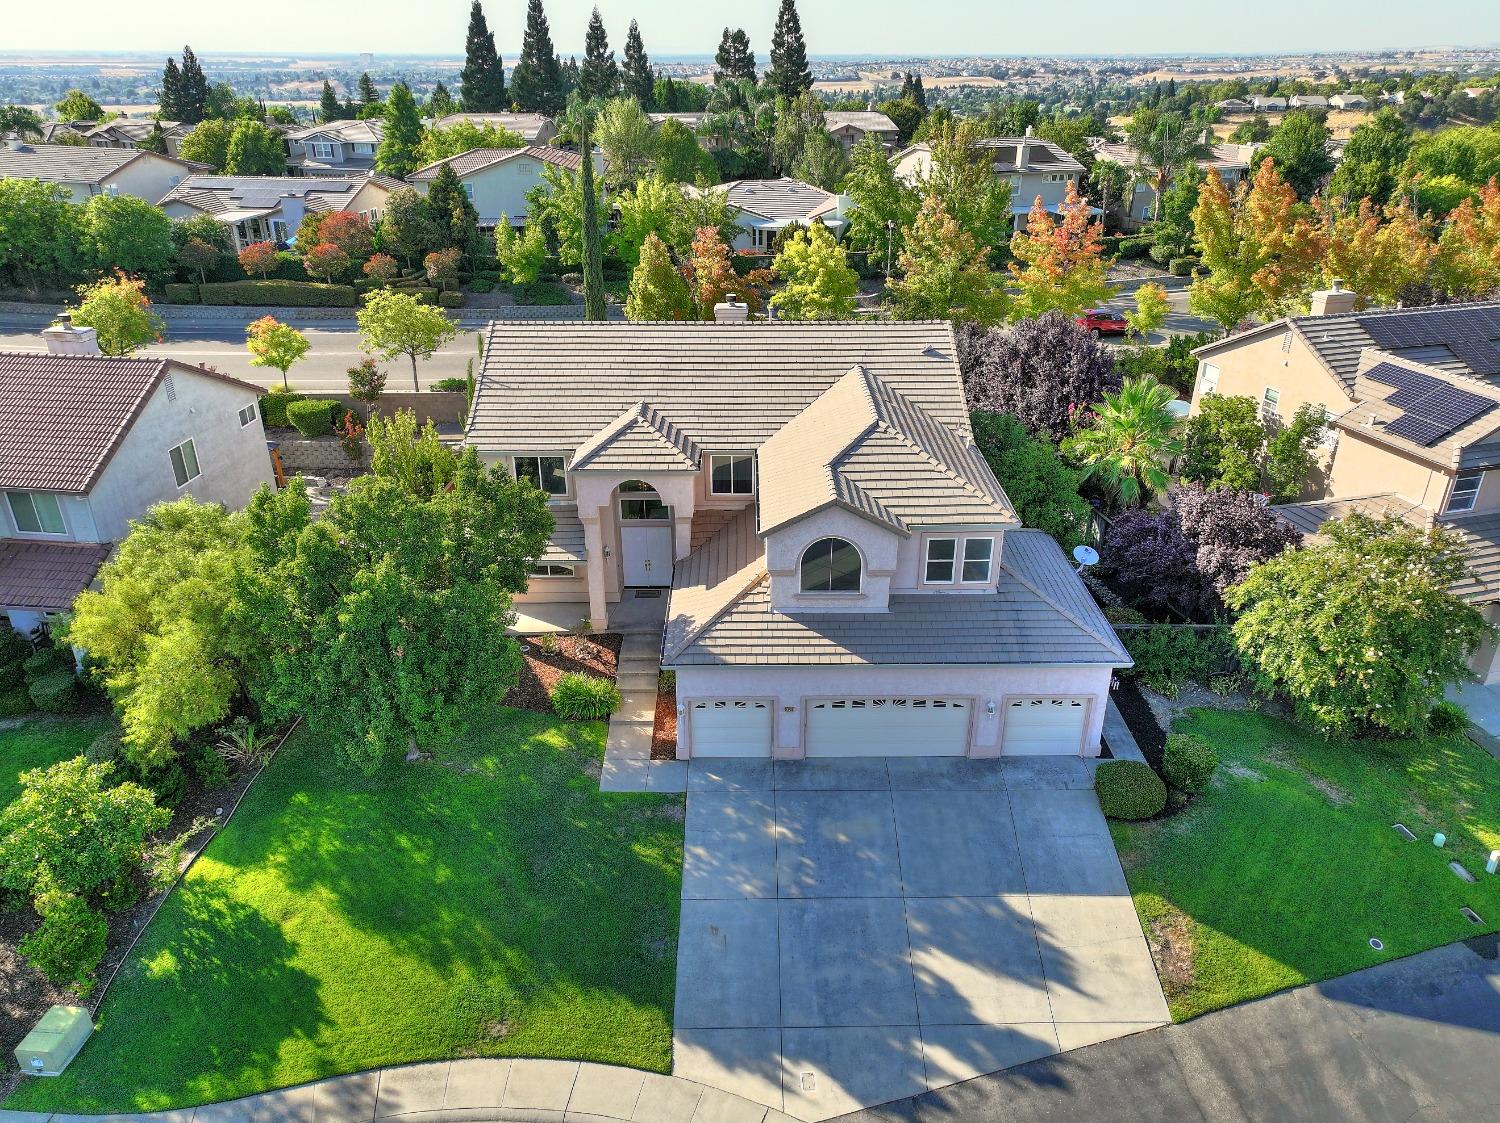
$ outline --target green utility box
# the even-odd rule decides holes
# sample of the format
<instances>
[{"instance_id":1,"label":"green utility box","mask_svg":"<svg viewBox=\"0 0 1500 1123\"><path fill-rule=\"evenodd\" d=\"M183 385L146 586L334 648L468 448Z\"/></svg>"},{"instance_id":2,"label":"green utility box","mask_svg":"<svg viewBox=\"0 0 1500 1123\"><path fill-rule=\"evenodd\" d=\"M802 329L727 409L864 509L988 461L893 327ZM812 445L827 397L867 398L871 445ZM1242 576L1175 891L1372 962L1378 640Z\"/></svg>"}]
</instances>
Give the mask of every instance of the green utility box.
<instances>
[{"instance_id":1,"label":"green utility box","mask_svg":"<svg viewBox=\"0 0 1500 1123\"><path fill-rule=\"evenodd\" d=\"M81 1007L53 1005L15 1050L15 1056L22 1071L35 1076L59 1076L82 1047L92 1033L94 1028L89 1012Z\"/></svg>"}]
</instances>

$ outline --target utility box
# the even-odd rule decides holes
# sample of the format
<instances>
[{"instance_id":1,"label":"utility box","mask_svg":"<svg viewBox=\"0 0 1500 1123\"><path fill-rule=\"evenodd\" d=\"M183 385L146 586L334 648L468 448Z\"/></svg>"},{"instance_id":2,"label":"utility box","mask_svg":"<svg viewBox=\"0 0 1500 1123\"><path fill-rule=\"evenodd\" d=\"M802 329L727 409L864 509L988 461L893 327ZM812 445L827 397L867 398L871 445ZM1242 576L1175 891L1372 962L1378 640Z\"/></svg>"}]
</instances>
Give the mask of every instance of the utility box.
<instances>
[{"instance_id":1,"label":"utility box","mask_svg":"<svg viewBox=\"0 0 1500 1123\"><path fill-rule=\"evenodd\" d=\"M94 1028L89 1011L80 1007L53 1005L15 1050L15 1056L22 1072L37 1076L58 1076L65 1069L91 1035Z\"/></svg>"}]
</instances>

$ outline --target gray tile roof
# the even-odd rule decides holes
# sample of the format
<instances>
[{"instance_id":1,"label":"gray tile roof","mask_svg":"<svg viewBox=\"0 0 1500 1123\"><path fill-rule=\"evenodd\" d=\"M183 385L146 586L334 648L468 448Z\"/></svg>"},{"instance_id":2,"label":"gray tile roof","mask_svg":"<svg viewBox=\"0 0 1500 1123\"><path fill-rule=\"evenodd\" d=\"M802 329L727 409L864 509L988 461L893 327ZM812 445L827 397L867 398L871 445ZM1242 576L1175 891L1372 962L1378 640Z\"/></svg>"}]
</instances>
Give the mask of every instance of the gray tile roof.
<instances>
[{"instance_id":1,"label":"gray tile roof","mask_svg":"<svg viewBox=\"0 0 1500 1123\"><path fill-rule=\"evenodd\" d=\"M91 584L98 569L111 551L110 544L36 542L13 539L0 539L0 608L60 611L70 608L77 595Z\"/></svg>"},{"instance_id":2,"label":"gray tile roof","mask_svg":"<svg viewBox=\"0 0 1500 1123\"><path fill-rule=\"evenodd\" d=\"M551 118L538 113L468 113L460 112L445 116L435 122L435 128L444 129L464 122L478 126L491 125L516 133L529 142L535 142L544 131L555 136L555 124Z\"/></svg>"},{"instance_id":3,"label":"gray tile roof","mask_svg":"<svg viewBox=\"0 0 1500 1123\"><path fill-rule=\"evenodd\" d=\"M585 539L583 526L575 505L558 504L551 507L555 526L544 553L538 560L543 563L562 564L577 564L585 561Z\"/></svg>"},{"instance_id":4,"label":"gray tile roof","mask_svg":"<svg viewBox=\"0 0 1500 1123\"><path fill-rule=\"evenodd\" d=\"M462 178L484 169L518 158L530 158L571 170L578 170L582 163L581 153L548 146L528 146L520 148L477 148L449 158L435 162L411 173L407 178L412 181L427 181L433 179L444 164L451 165L456 175Z\"/></svg>"},{"instance_id":5,"label":"gray tile roof","mask_svg":"<svg viewBox=\"0 0 1500 1123\"><path fill-rule=\"evenodd\" d=\"M172 188L156 205L162 206L170 202L180 202L210 214L218 214L241 210L271 210L280 206L282 195L292 195L302 200L307 210L317 212L342 210L372 177L365 173L346 173L331 177L293 177L194 175L186 178ZM403 185L386 177L377 177L383 186Z\"/></svg>"},{"instance_id":6,"label":"gray tile roof","mask_svg":"<svg viewBox=\"0 0 1500 1123\"><path fill-rule=\"evenodd\" d=\"M876 111L825 111L824 116L825 128L831 131L848 125L865 132L884 132L895 133L899 131L897 127L886 114Z\"/></svg>"},{"instance_id":7,"label":"gray tile roof","mask_svg":"<svg viewBox=\"0 0 1500 1123\"><path fill-rule=\"evenodd\" d=\"M190 166L177 159L134 149L106 148L66 145L26 144L19 147L0 145L0 178L34 179L46 182L99 184L114 176L126 165L136 160L149 159L166 160L187 171Z\"/></svg>"},{"instance_id":8,"label":"gray tile roof","mask_svg":"<svg viewBox=\"0 0 1500 1123\"><path fill-rule=\"evenodd\" d=\"M677 472L694 472L698 470L701 453L694 442L676 425L659 410L643 401L635 403L620 417L578 448L570 465L571 470L646 470Z\"/></svg>"},{"instance_id":9,"label":"gray tile roof","mask_svg":"<svg viewBox=\"0 0 1500 1123\"><path fill-rule=\"evenodd\" d=\"M838 201L836 196L815 186L787 177L771 180L737 180L708 189L723 193L728 203L739 210L770 220L794 220L807 222L835 209Z\"/></svg>"},{"instance_id":10,"label":"gray tile roof","mask_svg":"<svg viewBox=\"0 0 1500 1123\"><path fill-rule=\"evenodd\" d=\"M1253 163L1258 146L1251 144L1214 143L1211 147L1209 156L1194 161L1198 167L1205 169L1214 168L1223 171L1233 170L1247 171ZM1108 143L1096 139L1090 146L1096 158L1127 167L1136 166L1138 155L1130 145L1123 143Z\"/></svg>"},{"instance_id":11,"label":"gray tile roof","mask_svg":"<svg viewBox=\"0 0 1500 1123\"><path fill-rule=\"evenodd\" d=\"M1351 390L1355 404L1342 413L1333 423L1336 428L1352 433L1360 438L1395 450L1407 457L1445 468L1462 467L1466 451L1473 447L1477 452L1485 447L1484 439L1493 437L1500 428L1500 384L1474 378L1392 356L1376 349L1368 348L1362 352ZM1387 400L1399 396L1398 388L1371 376L1394 368L1411 370L1493 403L1490 409L1467 424L1426 446L1391 431L1392 423L1403 417L1407 410Z\"/></svg>"},{"instance_id":12,"label":"gray tile roof","mask_svg":"<svg viewBox=\"0 0 1500 1123\"><path fill-rule=\"evenodd\" d=\"M349 120L324 123L291 130L285 134L288 140L301 142L323 137L342 143L358 143L377 144L383 139L384 123L377 118L363 121Z\"/></svg>"},{"instance_id":13,"label":"gray tile roof","mask_svg":"<svg viewBox=\"0 0 1500 1123\"><path fill-rule=\"evenodd\" d=\"M979 140L975 146L991 151L994 169L1000 173L1031 172L1084 172L1084 166L1066 150L1055 144L1037 137L996 137ZM1021 151L1024 145L1026 156L1024 165L1021 160Z\"/></svg>"},{"instance_id":14,"label":"gray tile roof","mask_svg":"<svg viewBox=\"0 0 1500 1123\"><path fill-rule=\"evenodd\" d=\"M951 325L942 321L866 322L649 323L497 320L489 326L483 367L466 434L466 441L490 453L571 453L637 402L649 402L704 451L753 451L858 364L965 440L971 435Z\"/></svg>"}]
</instances>

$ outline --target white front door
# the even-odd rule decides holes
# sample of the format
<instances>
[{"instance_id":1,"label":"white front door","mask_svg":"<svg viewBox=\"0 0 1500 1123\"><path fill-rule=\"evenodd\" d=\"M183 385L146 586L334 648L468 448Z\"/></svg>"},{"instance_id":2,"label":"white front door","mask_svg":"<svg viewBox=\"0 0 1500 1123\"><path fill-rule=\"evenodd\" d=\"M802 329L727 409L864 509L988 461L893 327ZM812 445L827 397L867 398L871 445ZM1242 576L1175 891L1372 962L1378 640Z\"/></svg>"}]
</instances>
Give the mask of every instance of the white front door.
<instances>
[{"instance_id":1,"label":"white front door","mask_svg":"<svg viewBox=\"0 0 1500 1123\"><path fill-rule=\"evenodd\" d=\"M810 757L867 756L961 756L967 753L972 703L966 698L865 698L813 699L806 701L805 756Z\"/></svg>"},{"instance_id":2,"label":"white front door","mask_svg":"<svg viewBox=\"0 0 1500 1123\"><path fill-rule=\"evenodd\" d=\"M621 526L621 540L624 583L627 587L665 587L671 585L673 566L673 528L669 525L632 525L628 523Z\"/></svg>"},{"instance_id":3,"label":"white front door","mask_svg":"<svg viewBox=\"0 0 1500 1123\"><path fill-rule=\"evenodd\" d=\"M716 700L693 702L690 707L690 752L692 757L767 757L771 755L772 708L769 702L753 700Z\"/></svg>"},{"instance_id":4,"label":"white front door","mask_svg":"<svg viewBox=\"0 0 1500 1123\"><path fill-rule=\"evenodd\" d=\"M1006 755L1080 755L1089 708L1087 699L1072 697L1032 697L1012 699L1007 704L1000 751Z\"/></svg>"}]
</instances>

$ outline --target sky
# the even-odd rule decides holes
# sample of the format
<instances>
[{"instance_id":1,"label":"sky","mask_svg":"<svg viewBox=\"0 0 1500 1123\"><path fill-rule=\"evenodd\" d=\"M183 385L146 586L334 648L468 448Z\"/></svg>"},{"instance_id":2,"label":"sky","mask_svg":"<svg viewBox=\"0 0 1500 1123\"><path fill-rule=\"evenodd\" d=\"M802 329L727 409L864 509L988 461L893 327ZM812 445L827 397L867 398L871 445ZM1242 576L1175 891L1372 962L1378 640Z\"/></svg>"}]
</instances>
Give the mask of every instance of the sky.
<instances>
[{"instance_id":1,"label":"sky","mask_svg":"<svg viewBox=\"0 0 1500 1123\"><path fill-rule=\"evenodd\" d=\"M1352 5L1322 0L1262 0L1249 4L1219 0L1150 0L1142 5L1076 0L1064 7L996 0L800 0L799 9L811 54L916 57L924 55L1246 53L1500 44L1500 3L1495 0L1364 0ZM470 0L258 0L245 4L179 0L69 0L66 21L50 5L18 0L0 0L0 51L111 50L166 52L189 42L199 52L461 54ZM700 0L597 0L618 55L631 17L639 21L647 51L668 55L712 53L726 21L746 27L758 56L766 56L779 0L704 3ZM555 42L562 54L582 54L583 34L594 0L545 0ZM504 58L513 63L524 23L525 0L488 0L484 7Z\"/></svg>"}]
</instances>

